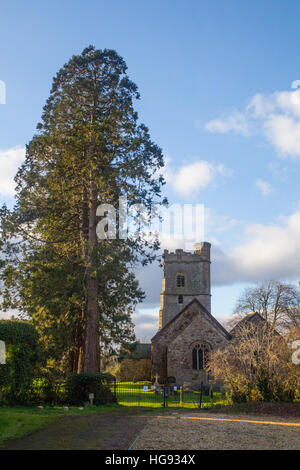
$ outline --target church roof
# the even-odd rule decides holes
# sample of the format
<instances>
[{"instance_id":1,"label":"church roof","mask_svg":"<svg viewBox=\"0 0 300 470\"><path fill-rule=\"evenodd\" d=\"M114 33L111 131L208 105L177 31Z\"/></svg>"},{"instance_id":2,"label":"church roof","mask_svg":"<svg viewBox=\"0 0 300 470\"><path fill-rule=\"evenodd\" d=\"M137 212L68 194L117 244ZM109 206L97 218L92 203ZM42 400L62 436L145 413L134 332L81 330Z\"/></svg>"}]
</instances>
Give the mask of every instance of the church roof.
<instances>
[{"instance_id":1,"label":"church roof","mask_svg":"<svg viewBox=\"0 0 300 470\"><path fill-rule=\"evenodd\" d=\"M263 323L267 322L267 321L262 315L257 312L253 312L249 314L248 314L243 318L234 326L230 332L230 333L233 337L235 333L239 328L247 323L253 322L260 323L264 322ZM274 333L280 336L280 334L275 330L274 329Z\"/></svg>"},{"instance_id":2,"label":"church roof","mask_svg":"<svg viewBox=\"0 0 300 470\"><path fill-rule=\"evenodd\" d=\"M202 311L204 311L214 325L223 332L226 337L226 338L230 339L231 335L216 319L201 303L198 299L195 298L190 302L172 319L162 328L155 334L151 341L152 341L163 332L174 322L188 309L191 305L196 304L200 307Z\"/></svg>"},{"instance_id":3,"label":"church roof","mask_svg":"<svg viewBox=\"0 0 300 470\"><path fill-rule=\"evenodd\" d=\"M231 331L232 331L239 326L246 323L247 322L251 321L252 323L253 319L255 321L265 321L265 319L257 312L253 312L248 314L244 317L233 327Z\"/></svg>"}]
</instances>

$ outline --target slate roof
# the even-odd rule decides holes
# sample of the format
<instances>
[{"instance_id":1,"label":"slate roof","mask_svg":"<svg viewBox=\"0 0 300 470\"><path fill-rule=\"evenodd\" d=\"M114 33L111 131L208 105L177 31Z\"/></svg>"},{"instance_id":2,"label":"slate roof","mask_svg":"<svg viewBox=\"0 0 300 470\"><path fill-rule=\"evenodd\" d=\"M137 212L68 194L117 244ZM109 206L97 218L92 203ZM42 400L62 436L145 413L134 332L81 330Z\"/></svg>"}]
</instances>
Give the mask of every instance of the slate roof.
<instances>
[{"instance_id":1,"label":"slate roof","mask_svg":"<svg viewBox=\"0 0 300 470\"><path fill-rule=\"evenodd\" d=\"M264 322L268 321L266 319L262 317L262 315L257 312L253 312L249 314L248 314L243 318L234 326L230 332L230 333L233 337L238 328L247 323L255 321L253 322ZM275 334L280 336L280 335L274 328L274 332Z\"/></svg>"},{"instance_id":2,"label":"slate roof","mask_svg":"<svg viewBox=\"0 0 300 470\"><path fill-rule=\"evenodd\" d=\"M234 326L230 332L231 333L233 333L235 329L239 328L241 326L247 322L257 321L265 321L265 319L257 312L253 312L249 314L248 314L244 317Z\"/></svg>"}]
</instances>

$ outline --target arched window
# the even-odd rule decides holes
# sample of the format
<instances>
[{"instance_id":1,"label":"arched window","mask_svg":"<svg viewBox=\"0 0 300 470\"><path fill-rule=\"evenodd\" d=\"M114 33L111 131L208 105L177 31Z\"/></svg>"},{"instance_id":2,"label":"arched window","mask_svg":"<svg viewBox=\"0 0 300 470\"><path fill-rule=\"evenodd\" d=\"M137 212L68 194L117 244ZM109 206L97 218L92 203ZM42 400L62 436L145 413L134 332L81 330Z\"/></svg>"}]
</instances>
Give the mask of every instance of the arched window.
<instances>
[{"instance_id":1,"label":"arched window","mask_svg":"<svg viewBox=\"0 0 300 470\"><path fill-rule=\"evenodd\" d=\"M184 274L180 273L177 274L176 283L177 287L184 287L185 285L185 278Z\"/></svg>"},{"instance_id":2,"label":"arched window","mask_svg":"<svg viewBox=\"0 0 300 470\"><path fill-rule=\"evenodd\" d=\"M205 367L208 358L209 350L208 346L202 344L199 344L195 345L192 351L192 365L193 369L198 370L203 370Z\"/></svg>"}]
</instances>

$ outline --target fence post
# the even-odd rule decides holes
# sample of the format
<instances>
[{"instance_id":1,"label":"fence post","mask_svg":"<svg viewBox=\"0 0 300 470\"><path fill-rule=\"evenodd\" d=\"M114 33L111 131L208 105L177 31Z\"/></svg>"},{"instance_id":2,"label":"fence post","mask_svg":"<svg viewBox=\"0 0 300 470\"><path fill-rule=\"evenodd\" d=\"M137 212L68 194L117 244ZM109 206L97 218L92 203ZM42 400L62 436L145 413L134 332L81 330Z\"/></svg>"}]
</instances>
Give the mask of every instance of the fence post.
<instances>
[{"instance_id":1,"label":"fence post","mask_svg":"<svg viewBox=\"0 0 300 470\"><path fill-rule=\"evenodd\" d=\"M199 408L201 408L202 404L202 400L203 386L203 382L201 382L200 389L200 397L199 404Z\"/></svg>"},{"instance_id":2,"label":"fence post","mask_svg":"<svg viewBox=\"0 0 300 470\"><path fill-rule=\"evenodd\" d=\"M116 382L116 378L114 378L114 396L117 401L117 389Z\"/></svg>"},{"instance_id":3,"label":"fence post","mask_svg":"<svg viewBox=\"0 0 300 470\"><path fill-rule=\"evenodd\" d=\"M183 407L183 388L181 385L180 390L180 407Z\"/></svg>"},{"instance_id":4,"label":"fence post","mask_svg":"<svg viewBox=\"0 0 300 470\"><path fill-rule=\"evenodd\" d=\"M211 383L210 388L210 401L212 404L214 400L214 396L213 387Z\"/></svg>"}]
</instances>

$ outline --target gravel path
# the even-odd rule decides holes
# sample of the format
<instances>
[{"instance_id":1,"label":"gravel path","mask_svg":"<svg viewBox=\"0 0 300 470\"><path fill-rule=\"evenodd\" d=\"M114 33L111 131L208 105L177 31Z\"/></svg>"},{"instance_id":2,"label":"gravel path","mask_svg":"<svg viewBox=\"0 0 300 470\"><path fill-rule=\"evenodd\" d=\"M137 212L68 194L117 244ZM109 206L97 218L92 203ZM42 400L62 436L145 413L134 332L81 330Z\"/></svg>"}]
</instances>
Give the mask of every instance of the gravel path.
<instances>
[{"instance_id":1,"label":"gravel path","mask_svg":"<svg viewBox=\"0 0 300 470\"><path fill-rule=\"evenodd\" d=\"M175 412L169 415L154 417L148 424L133 446L133 450L198 450L202 449L221 450L267 450L300 449L300 419L287 419L275 417L260 417L240 415L219 415L213 416L207 413L202 413L198 418L193 414ZM267 424L271 422L278 423L286 423L290 425ZM289 426L293 423L299 426Z\"/></svg>"}]
</instances>

